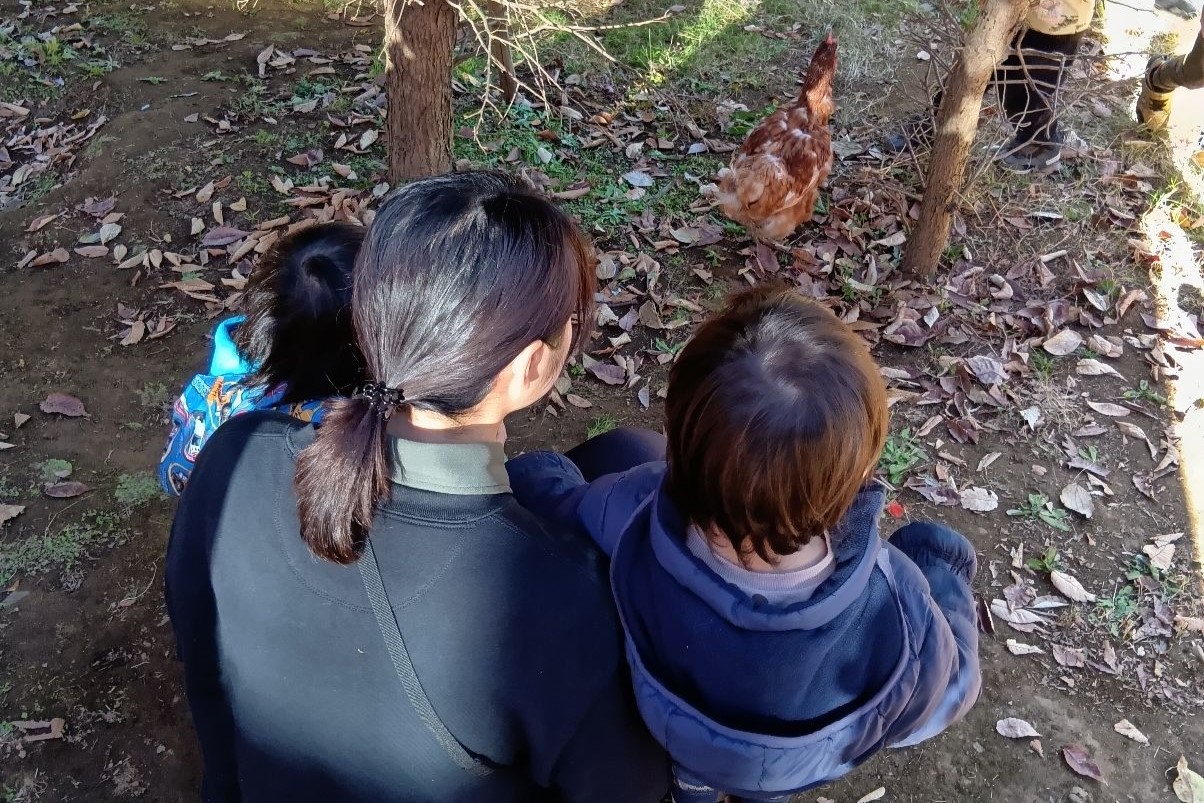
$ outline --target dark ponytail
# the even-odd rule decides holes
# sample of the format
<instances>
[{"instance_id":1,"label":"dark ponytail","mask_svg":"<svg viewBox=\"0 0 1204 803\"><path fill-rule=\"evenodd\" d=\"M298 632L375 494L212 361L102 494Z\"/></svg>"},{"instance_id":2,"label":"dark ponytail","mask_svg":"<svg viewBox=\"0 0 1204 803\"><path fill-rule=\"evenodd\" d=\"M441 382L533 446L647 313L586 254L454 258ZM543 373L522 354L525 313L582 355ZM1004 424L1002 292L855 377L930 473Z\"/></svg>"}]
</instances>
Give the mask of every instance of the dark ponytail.
<instances>
[{"instance_id":1,"label":"dark ponytail","mask_svg":"<svg viewBox=\"0 0 1204 803\"><path fill-rule=\"evenodd\" d=\"M512 177L492 172L468 172L422 180L403 187L382 204L366 236L355 266L352 305L356 338L370 381L405 395L403 405L453 418L476 407L487 395L500 372L532 341L555 343L569 318L576 316L573 347L591 326L595 283L592 248L569 216ZM334 401L313 443L299 455L295 479L302 536L316 555L343 564L355 561L380 503L389 495L391 471L383 409L365 397Z\"/></svg>"}]
</instances>

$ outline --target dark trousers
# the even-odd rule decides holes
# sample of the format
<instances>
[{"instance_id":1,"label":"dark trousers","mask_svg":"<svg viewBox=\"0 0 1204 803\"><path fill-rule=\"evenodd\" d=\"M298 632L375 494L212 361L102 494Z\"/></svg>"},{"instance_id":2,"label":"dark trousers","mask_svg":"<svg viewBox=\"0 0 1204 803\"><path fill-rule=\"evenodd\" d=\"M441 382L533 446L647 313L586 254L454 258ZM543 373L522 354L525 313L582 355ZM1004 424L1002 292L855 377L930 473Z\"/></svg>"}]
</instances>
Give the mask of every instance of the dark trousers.
<instances>
[{"instance_id":1,"label":"dark trousers","mask_svg":"<svg viewBox=\"0 0 1204 803\"><path fill-rule=\"evenodd\" d=\"M1072 65L1084 33L1057 35L1044 34L1030 29L1018 34L1007 57L996 67L993 82L1005 115L1015 132L1012 148L1032 142L1059 142L1061 138L1056 119L1057 98L1067 69ZM943 94L938 92L934 99L934 108L939 107Z\"/></svg>"},{"instance_id":2,"label":"dark trousers","mask_svg":"<svg viewBox=\"0 0 1204 803\"><path fill-rule=\"evenodd\" d=\"M664 460L666 455L666 440L664 435L648 430L636 428L619 428L596 436L569 450L565 454L581 471L588 483L602 476L622 472L646 463Z\"/></svg>"},{"instance_id":3,"label":"dark trousers","mask_svg":"<svg viewBox=\"0 0 1204 803\"><path fill-rule=\"evenodd\" d=\"M1155 92L1169 93L1180 87L1191 89L1204 88L1204 29L1197 36L1192 50L1187 54L1168 58L1152 71L1149 77L1150 86Z\"/></svg>"},{"instance_id":4,"label":"dark trousers","mask_svg":"<svg viewBox=\"0 0 1204 803\"><path fill-rule=\"evenodd\" d=\"M1084 33L1053 35L1027 30L1018 35L1009 54L995 71L995 86L1005 114L1015 129L1014 146L1031 142L1060 142L1061 138L1056 117L1057 101L1066 72L1073 63Z\"/></svg>"}]
</instances>

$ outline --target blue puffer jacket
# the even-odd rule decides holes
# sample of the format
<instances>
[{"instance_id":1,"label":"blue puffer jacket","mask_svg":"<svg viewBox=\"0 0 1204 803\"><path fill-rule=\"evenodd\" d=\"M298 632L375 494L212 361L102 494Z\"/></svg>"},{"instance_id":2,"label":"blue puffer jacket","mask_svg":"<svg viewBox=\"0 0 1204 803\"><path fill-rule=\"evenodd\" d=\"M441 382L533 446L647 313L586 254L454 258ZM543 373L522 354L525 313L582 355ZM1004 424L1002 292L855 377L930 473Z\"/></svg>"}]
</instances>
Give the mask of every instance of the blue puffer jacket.
<instances>
[{"instance_id":1,"label":"blue puffer jacket","mask_svg":"<svg viewBox=\"0 0 1204 803\"><path fill-rule=\"evenodd\" d=\"M673 758L679 775L735 795L758 796L802 791L837 779L884 747L912 745L937 734L969 711L980 691L976 618L970 584L976 565L975 551L963 536L939 525L916 523L900 529L888 544L879 537L877 524L885 497L881 487L867 485L831 538L836 558L835 572L807 602L778 607L724 582L686 548L684 523L663 488L665 463L654 463L587 483L569 459L553 453L530 453L509 462L513 492L525 506L551 518L578 523L612 558L612 586L626 632L627 652L640 711L648 727Z\"/></svg>"}]
</instances>

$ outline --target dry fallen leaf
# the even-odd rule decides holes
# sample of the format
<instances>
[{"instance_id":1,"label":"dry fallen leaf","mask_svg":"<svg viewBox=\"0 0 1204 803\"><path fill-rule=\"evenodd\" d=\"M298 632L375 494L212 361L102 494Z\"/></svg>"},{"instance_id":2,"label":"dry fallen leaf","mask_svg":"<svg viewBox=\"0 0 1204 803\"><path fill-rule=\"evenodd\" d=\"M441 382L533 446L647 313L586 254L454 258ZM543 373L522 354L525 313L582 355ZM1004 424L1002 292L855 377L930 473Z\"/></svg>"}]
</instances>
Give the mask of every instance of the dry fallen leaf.
<instances>
[{"instance_id":1,"label":"dry fallen leaf","mask_svg":"<svg viewBox=\"0 0 1204 803\"><path fill-rule=\"evenodd\" d=\"M69 254L65 248L59 247L51 251L41 255L36 258L30 263L30 267L42 267L49 264L65 262L69 260Z\"/></svg>"},{"instance_id":2,"label":"dry fallen leaf","mask_svg":"<svg viewBox=\"0 0 1204 803\"><path fill-rule=\"evenodd\" d=\"M1172 542L1165 544L1154 544L1146 545L1143 549L1144 554L1149 558L1151 565L1163 572L1169 571L1172 565L1175 552L1175 546Z\"/></svg>"},{"instance_id":3,"label":"dry fallen leaf","mask_svg":"<svg viewBox=\"0 0 1204 803\"><path fill-rule=\"evenodd\" d=\"M1098 360L1092 359L1080 359L1076 365L1076 374L1083 376L1094 376L1109 375L1124 379L1123 376L1114 368Z\"/></svg>"},{"instance_id":4,"label":"dry fallen leaf","mask_svg":"<svg viewBox=\"0 0 1204 803\"><path fill-rule=\"evenodd\" d=\"M1069 668L1082 668L1086 666L1083 650L1076 648L1071 648L1056 644L1052 644L1051 648L1054 659L1059 665Z\"/></svg>"},{"instance_id":5,"label":"dry fallen leaf","mask_svg":"<svg viewBox=\"0 0 1204 803\"><path fill-rule=\"evenodd\" d=\"M83 403L77 398L66 394L58 393L51 393L40 404L40 409L45 413L62 415L68 417L80 417L88 415Z\"/></svg>"},{"instance_id":6,"label":"dry fallen leaf","mask_svg":"<svg viewBox=\"0 0 1204 803\"><path fill-rule=\"evenodd\" d=\"M0 504L0 526L15 518L25 511L25 506L8 504Z\"/></svg>"},{"instance_id":7,"label":"dry fallen leaf","mask_svg":"<svg viewBox=\"0 0 1204 803\"><path fill-rule=\"evenodd\" d=\"M992 511L998 508L999 500L998 495L993 491L979 487L971 487L960 491L960 504L964 509L979 513Z\"/></svg>"},{"instance_id":8,"label":"dry fallen leaf","mask_svg":"<svg viewBox=\"0 0 1204 803\"><path fill-rule=\"evenodd\" d=\"M1190 616L1176 615L1174 621L1176 628L1182 631L1189 632L1204 633L1204 617L1194 617Z\"/></svg>"},{"instance_id":9,"label":"dry fallen leaf","mask_svg":"<svg viewBox=\"0 0 1204 803\"><path fill-rule=\"evenodd\" d=\"M86 258L100 258L109 255L109 247L101 245L91 245L89 246L84 246L74 249L75 253Z\"/></svg>"},{"instance_id":10,"label":"dry fallen leaf","mask_svg":"<svg viewBox=\"0 0 1204 803\"><path fill-rule=\"evenodd\" d=\"M1180 803L1204 803L1204 778L1189 768L1186 758L1181 756L1176 766L1177 776L1173 783L1173 789Z\"/></svg>"},{"instance_id":11,"label":"dry fallen leaf","mask_svg":"<svg viewBox=\"0 0 1204 803\"><path fill-rule=\"evenodd\" d=\"M99 245L106 245L122 233L122 226L116 223L107 223L102 225L99 231Z\"/></svg>"},{"instance_id":12,"label":"dry fallen leaf","mask_svg":"<svg viewBox=\"0 0 1204 803\"><path fill-rule=\"evenodd\" d=\"M1122 735L1139 743L1146 745L1150 743L1148 738L1127 719L1124 719L1114 724L1114 729L1117 733Z\"/></svg>"},{"instance_id":13,"label":"dry fallen leaf","mask_svg":"<svg viewBox=\"0 0 1204 803\"><path fill-rule=\"evenodd\" d=\"M569 393L565 395L565 400L572 406L583 409L589 408L593 406L591 402L575 394Z\"/></svg>"},{"instance_id":14,"label":"dry fallen leaf","mask_svg":"<svg viewBox=\"0 0 1204 803\"><path fill-rule=\"evenodd\" d=\"M1077 332L1067 329L1045 340L1041 347L1047 352L1056 356L1066 356L1072 353L1082 345L1083 339Z\"/></svg>"},{"instance_id":15,"label":"dry fallen leaf","mask_svg":"<svg viewBox=\"0 0 1204 803\"><path fill-rule=\"evenodd\" d=\"M1031 724L1022 719L1010 717L1001 719L997 722L996 729L999 734L1008 738L1028 738L1039 737L1042 735L1036 731Z\"/></svg>"},{"instance_id":16,"label":"dry fallen leaf","mask_svg":"<svg viewBox=\"0 0 1204 803\"><path fill-rule=\"evenodd\" d=\"M1131 410L1125 406L1104 402L1096 402L1088 401L1087 406L1100 414L1112 417L1121 417L1131 415Z\"/></svg>"},{"instance_id":17,"label":"dry fallen leaf","mask_svg":"<svg viewBox=\"0 0 1204 803\"><path fill-rule=\"evenodd\" d=\"M1044 654L1044 650L1038 647L1022 643L1009 638L1006 642L1007 649L1014 655L1021 656L1035 654Z\"/></svg>"},{"instance_id":18,"label":"dry fallen leaf","mask_svg":"<svg viewBox=\"0 0 1204 803\"><path fill-rule=\"evenodd\" d=\"M198 203L205 204L209 203L215 189L214 182L210 181L196 193L195 198Z\"/></svg>"},{"instance_id":19,"label":"dry fallen leaf","mask_svg":"<svg viewBox=\"0 0 1204 803\"><path fill-rule=\"evenodd\" d=\"M32 418L31 416L19 412L14 414L14 428L19 429Z\"/></svg>"},{"instance_id":20,"label":"dry fallen leaf","mask_svg":"<svg viewBox=\"0 0 1204 803\"><path fill-rule=\"evenodd\" d=\"M43 228L51 222L61 216L62 213L55 213L57 214L44 215L34 219L25 230L26 233L33 233Z\"/></svg>"},{"instance_id":21,"label":"dry fallen leaf","mask_svg":"<svg viewBox=\"0 0 1204 803\"><path fill-rule=\"evenodd\" d=\"M81 482L75 481L65 481L46 484L43 489L44 495L54 498L73 498L81 495L91 490L91 487Z\"/></svg>"},{"instance_id":22,"label":"dry fallen leaf","mask_svg":"<svg viewBox=\"0 0 1204 803\"><path fill-rule=\"evenodd\" d=\"M1063 747L1062 751L1063 757L1070 768L1078 774L1098 781L1102 783L1106 783L1099 768L1083 746L1071 744Z\"/></svg>"},{"instance_id":23,"label":"dry fallen leaf","mask_svg":"<svg viewBox=\"0 0 1204 803\"><path fill-rule=\"evenodd\" d=\"M1086 603L1095 601L1097 596L1087 591L1077 579L1065 572L1056 569L1051 571L1050 576L1051 582L1058 591L1073 602Z\"/></svg>"},{"instance_id":24,"label":"dry fallen leaf","mask_svg":"<svg viewBox=\"0 0 1204 803\"><path fill-rule=\"evenodd\" d=\"M857 803L870 803L882 799L886 793L885 787L883 786L872 791L858 799Z\"/></svg>"},{"instance_id":25,"label":"dry fallen leaf","mask_svg":"<svg viewBox=\"0 0 1204 803\"><path fill-rule=\"evenodd\" d=\"M247 232L241 230L233 227L221 227L210 230L202 240L202 245L208 247L218 247L228 245L241 240L247 236Z\"/></svg>"},{"instance_id":26,"label":"dry fallen leaf","mask_svg":"<svg viewBox=\"0 0 1204 803\"><path fill-rule=\"evenodd\" d=\"M1061 490L1060 500L1066 508L1083 516L1090 520L1094 513L1094 502L1089 490L1076 483L1070 483Z\"/></svg>"},{"instance_id":27,"label":"dry fallen leaf","mask_svg":"<svg viewBox=\"0 0 1204 803\"><path fill-rule=\"evenodd\" d=\"M648 173L641 171L635 170L622 175L622 178L633 187L642 188L647 188L653 186L654 180Z\"/></svg>"}]
</instances>

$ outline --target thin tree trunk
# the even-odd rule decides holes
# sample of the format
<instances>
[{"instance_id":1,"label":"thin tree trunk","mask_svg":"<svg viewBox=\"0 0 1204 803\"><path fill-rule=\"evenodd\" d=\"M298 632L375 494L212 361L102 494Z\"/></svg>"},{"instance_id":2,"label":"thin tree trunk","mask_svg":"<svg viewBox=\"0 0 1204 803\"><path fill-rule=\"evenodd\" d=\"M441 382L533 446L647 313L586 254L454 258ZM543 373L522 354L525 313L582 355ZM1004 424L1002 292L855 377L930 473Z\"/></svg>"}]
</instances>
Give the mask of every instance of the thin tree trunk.
<instances>
[{"instance_id":1,"label":"thin tree trunk","mask_svg":"<svg viewBox=\"0 0 1204 803\"><path fill-rule=\"evenodd\" d=\"M955 195L962 183L971 148L977 132L983 94L996 66L1003 57L1022 19L1029 9L1030 0L986 0L984 12L969 33L955 61L936 116L936 131L919 219L905 250L901 269L925 277L933 274L948 243Z\"/></svg>"},{"instance_id":2,"label":"thin tree trunk","mask_svg":"<svg viewBox=\"0 0 1204 803\"><path fill-rule=\"evenodd\" d=\"M457 13L445 0L426 0L420 3L409 0L387 0L384 47L386 59L385 88L388 105L386 124L386 143L390 183L395 185L405 181L446 172L452 168L452 104L451 81Z\"/></svg>"},{"instance_id":3,"label":"thin tree trunk","mask_svg":"<svg viewBox=\"0 0 1204 803\"><path fill-rule=\"evenodd\" d=\"M507 8L501 0L488 0L486 6L491 46L491 57L494 66L500 73L499 83L507 104L512 104L517 96L517 83L514 72L512 50L510 43L510 29Z\"/></svg>"}]
</instances>

